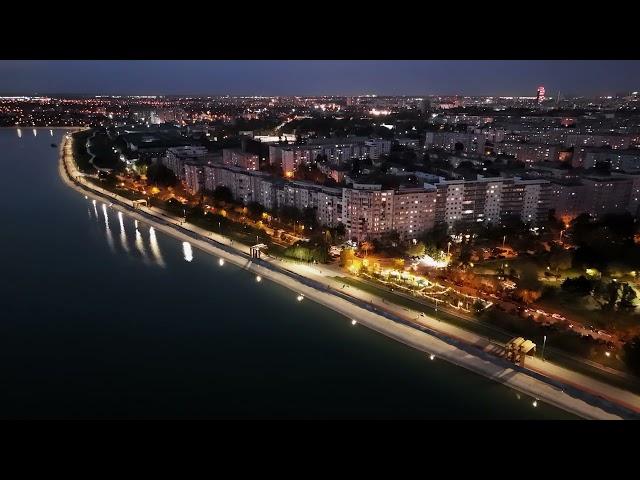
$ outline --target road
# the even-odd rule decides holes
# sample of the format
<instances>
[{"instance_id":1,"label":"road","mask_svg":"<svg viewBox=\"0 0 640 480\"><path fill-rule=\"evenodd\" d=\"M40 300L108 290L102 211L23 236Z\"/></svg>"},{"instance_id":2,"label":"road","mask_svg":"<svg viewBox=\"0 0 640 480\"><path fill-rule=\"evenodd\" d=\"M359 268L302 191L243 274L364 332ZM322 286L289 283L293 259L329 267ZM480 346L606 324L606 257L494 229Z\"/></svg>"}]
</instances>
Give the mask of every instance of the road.
<instances>
[{"instance_id":1,"label":"road","mask_svg":"<svg viewBox=\"0 0 640 480\"><path fill-rule=\"evenodd\" d=\"M268 258L261 260L251 259L248 254L248 247L193 225L183 223L181 219L144 207L134 209L130 200L125 199L88 182L77 171L72 161L72 152L69 142L65 142L61 174L69 186L100 201L113 201L113 207L170 235L190 243L201 250L213 254L293 290L304 298L316 301L374 330L434 356L463 367L509 386L521 392L586 418L601 419L640 418L640 397L632 393L536 358L527 358L527 368L518 367L497 356L497 345L483 337L427 315L390 303L356 288L342 288L343 284L334 278L335 272L325 267L290 263ZM66 173L78 183L69 181Z\"/></svg>"}]
</instances>

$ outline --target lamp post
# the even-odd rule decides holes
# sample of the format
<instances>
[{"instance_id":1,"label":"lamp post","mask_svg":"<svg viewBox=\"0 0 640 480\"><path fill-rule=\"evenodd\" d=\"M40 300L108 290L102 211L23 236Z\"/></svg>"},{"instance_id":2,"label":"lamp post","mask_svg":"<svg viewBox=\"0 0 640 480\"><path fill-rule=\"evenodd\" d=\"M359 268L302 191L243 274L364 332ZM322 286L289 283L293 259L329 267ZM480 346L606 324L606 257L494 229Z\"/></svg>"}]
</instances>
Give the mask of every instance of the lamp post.
<instances>
[{"instance_id":1,"label":"lamp post","mask_svg":"<svg viewBox=\"0 0 640 480\"><path fill-rule=\"evenodd\" d=\"M506 235L503 236L503 240L502 247L504 248L506 240Z\"/></svg>"},{"instance_id":2,"label":"lamp post","mask_svg":"<svg viewBox=\"0 0 640 480\"><path fill-rule=\"evenodd\" d=\"M542 361L544 361L544 353L546 342L546 340L547 338L545 334L543 341L542 357Z\"/></svg>"}]
</instances>

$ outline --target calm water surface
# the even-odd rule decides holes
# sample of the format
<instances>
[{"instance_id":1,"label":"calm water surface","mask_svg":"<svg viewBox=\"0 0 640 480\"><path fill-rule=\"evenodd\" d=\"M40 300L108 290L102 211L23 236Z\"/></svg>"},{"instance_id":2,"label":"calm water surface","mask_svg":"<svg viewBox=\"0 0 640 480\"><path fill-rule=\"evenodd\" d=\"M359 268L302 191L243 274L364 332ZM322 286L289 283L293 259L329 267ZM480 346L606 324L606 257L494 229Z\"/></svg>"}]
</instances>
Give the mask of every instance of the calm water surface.
<instances>
[{"instance_id":1,"label":"calm water surface","mask_svg":"<svg viewBox=\"0 0 640 480\"><path fill-rule=\"evenodd\" d=\"M20 138L15 129L0 129L0 193L2 272L0 279L0 418L297 418L562 419L575 417L540 402L534 409L532 399L484 378L404 346L359 326L352 327L349 320L311 301L297 302L294 293L268 281L256 282L253 274L231 265L218 266L216 259L141 224L136 228L131 219L90 200L63 185L57 170L57 150L49 145L60 142L64 130L22 129Z\"/></svg>"}]
</instances>

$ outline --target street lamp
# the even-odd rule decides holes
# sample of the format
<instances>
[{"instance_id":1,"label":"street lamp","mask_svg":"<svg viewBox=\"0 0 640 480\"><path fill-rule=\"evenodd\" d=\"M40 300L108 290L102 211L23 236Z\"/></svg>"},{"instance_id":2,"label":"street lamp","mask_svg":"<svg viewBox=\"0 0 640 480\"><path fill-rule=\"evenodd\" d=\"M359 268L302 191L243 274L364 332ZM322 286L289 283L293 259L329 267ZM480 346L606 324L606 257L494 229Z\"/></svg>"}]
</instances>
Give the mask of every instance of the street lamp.
<instances>
[{"instance_id":1,"label":"street lamp","mask_svg":"<svg viewBox=\"0 0 640 480\"><path fill-rule=\"evenodd\" d=\"M502 247L504 248L506 240L506 235L503 236L503 240Z\"/></svg>"},{"instance_id":2,"label":"street lamp","mask_svg":"<svg viewBox=\"0 0 640 480\"><path fill-rule=\"evenodd\" d=\"M542 361L544 361L544 353L546 342L546 340L547 338L545 334L543 341L542 357Z\"/></svg>"}]
</instances>

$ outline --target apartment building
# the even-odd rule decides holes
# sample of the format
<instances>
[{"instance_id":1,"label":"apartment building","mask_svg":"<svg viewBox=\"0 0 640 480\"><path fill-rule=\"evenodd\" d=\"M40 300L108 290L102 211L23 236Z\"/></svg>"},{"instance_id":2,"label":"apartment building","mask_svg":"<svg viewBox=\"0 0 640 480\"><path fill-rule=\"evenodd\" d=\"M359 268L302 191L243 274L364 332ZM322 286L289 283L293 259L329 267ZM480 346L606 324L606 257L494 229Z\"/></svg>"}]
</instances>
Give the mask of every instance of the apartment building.
<instances>
[{"instance_id":1,"label":"apartment building","mask_svg":"<svg viewBox=\"0 0 640 480\"><path fill-rule=\"evenodd\" d=\"M404 188L394 191L393 197L393 206L392 229L396 231L401 239L405 240L414 238L420 234L433 228L435 224L436 206L436 187L429 185L424 188Z\"/></svg>"},{"instance_id":2,"label":"apartment building","mask_svg":"<svg viewBox=\"0 0 640 480\"><path fill-rule=\"evenodd\" d=\"M369 139L365 137L356 137L352 138L332 139L318 139L309 141L309 143L300 145L269 145L269 156L271 164L281 166L286 176L291 176L300 165L307 165L314 162L320 155L325 156L329 163L340 165L354 158L366 158L377 159L382 155L390 153L391 141L382 139Z\"/></svg>"},{"instance_id":3,"label":"apartment building","mask_svg":"<svg viewBox=\"0 0 640 480\"><path fill-rule=\"evenodd\" d=\"M187 190L190 194L194 195L200 193L204 188L204 166L200 163L185 163L183 169L184 167L184 183Z\"/></svg>"},{"instance_id":4,"label":"apartment building","mask_svg":"<svg viewBox=\"0 0 640 480\"><path fill-rule=\"evenodd\" d=\"M499 154L512 155L519 161L523 162L526 164L532 164L540 162L557 160L559 152L559 146L555 145L520 143L503 142L494 146L494 153Z\"/></svg>"},{"instance_id":5,"label":"apartment building","mask_svg":"<svg viewBox=\"0 0 640 480\"><path fill-rule=\"evenodd\" d=\"M582 166L586 169L595 167L597 163L605 162L610 164L612 171L618 170L625 172L636 172L640 171L640 149L635 149L623 150L607 148L594 148L585 148L582 157Z\"/></svg>"},{"instance_id":6,"label":"apartment building","mask_svg":"<svg viewBox=\"0 0 640 480\"><path fill-rule=\"evenodd\" d=\"M427 132L425 136L425 148L439 148L448 151L456 151L456 144L460 144L463 148L463 152L468 153L484 154L486 141L486 135L480 133L466 132Z\"/></svg>"},{"instance_id":7,"label":"apartment building","mask_svg":"<svg viewBox=\"0 0 640 480\"><path fill-rule=\"evenodd\" d=\"M436 200L436 223L444 223L450 226L460 222L464 224L484 222L489 223L498 223L501 217L505 178L479 178L478 180L472 181L459 180L443 181L436 184L437 191Z\"/></svg>"},{"instance_id":8,"label":"apartment building","mask_svg":"<svg viewBox=\"0 0 640 480\"><path fill-rule=\"evenodd\" d=\"M162 163L170 170L174 173L179 180L184 181L185 179L185 172L184 167L187 162L193 163L200 162L204 162L208 152L206 147L202 146L181 146L168 148L165 155L162 159Z\"/></svg>"},{"instance_id":9,"label":"apartment building","mask_svg":"<svg viewBox=\"0 0 640 480\"><path fill-rule=\"evenodd\" d=\"M216 164L204 165L204 184L207 191L214 191L217 187L224 186L229 188L234 198L246 204L256 201L271 211L283 206L295 207L301 210L309 208L314 209L319 223L325 226L334 227L342 222L342 189L330 188L306 182L286 182L263 172L249 171L239 167Z\"/></svg>"},{"instance_id":10,"label":"apartment building","mask_svg":"<svg viewBox=\"0 0 640 480\"><path fill-rule=\"evenodd\" d=\"M343 205L344 221L348 238L358 241L380 238L385 234L393 231L393 190L382 190L381 185L353 184L353 188L343 188Z\"/></svg>"},{"instance_id":11,"label":"apartment building","mask_svg":"<svg viewBox=\"0 0 640 480\"><path fill-rule=\"evenodd\" d=\"M224 165L239 167L248 170L255 171L259 169L259 155L252 153L243 151L240 149L223 149L223 153L222 157Z\"/></svg>"}]
</instances>

